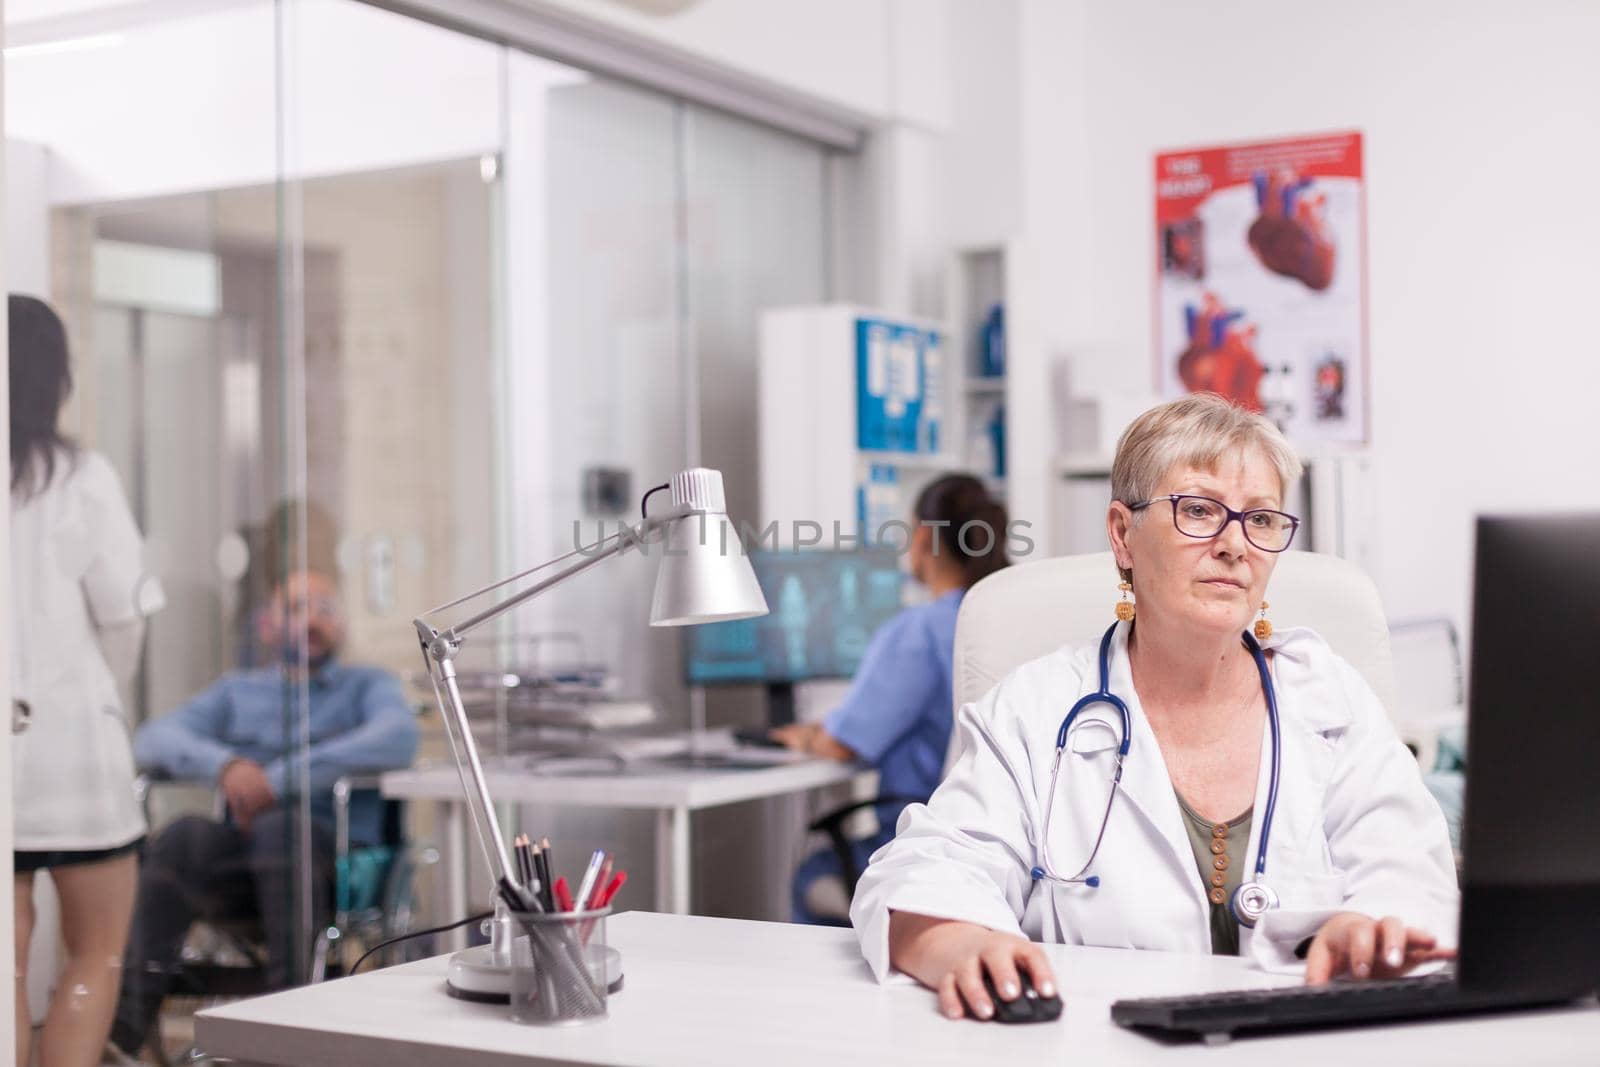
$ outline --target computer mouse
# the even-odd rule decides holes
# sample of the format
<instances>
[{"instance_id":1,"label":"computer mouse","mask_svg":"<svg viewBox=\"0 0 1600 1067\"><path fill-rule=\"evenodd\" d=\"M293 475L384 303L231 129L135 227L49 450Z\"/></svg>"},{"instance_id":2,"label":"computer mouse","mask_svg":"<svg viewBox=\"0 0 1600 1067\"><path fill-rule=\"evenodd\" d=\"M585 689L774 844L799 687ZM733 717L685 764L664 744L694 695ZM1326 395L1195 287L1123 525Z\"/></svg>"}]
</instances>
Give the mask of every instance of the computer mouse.
<instances>
[{"instance_id":1,"label":"computer mouse","mask_svg":"<svg viewBox=\"0 0 1600 1067\"><path fill-rule=\"evenodd\" d=\"M1009 1002L1001 998L990 975L985 971L983 977L984 986L995 1008L993 1020L1002 1023L1050 1022L1059 1018L1063 1009L1063 1003L1059 995L1043 996L1035 989L1027 972L1019 972L1020 994ZM968 1014L976 1018L969 1008Z\"/></svg>"}]
</instances>

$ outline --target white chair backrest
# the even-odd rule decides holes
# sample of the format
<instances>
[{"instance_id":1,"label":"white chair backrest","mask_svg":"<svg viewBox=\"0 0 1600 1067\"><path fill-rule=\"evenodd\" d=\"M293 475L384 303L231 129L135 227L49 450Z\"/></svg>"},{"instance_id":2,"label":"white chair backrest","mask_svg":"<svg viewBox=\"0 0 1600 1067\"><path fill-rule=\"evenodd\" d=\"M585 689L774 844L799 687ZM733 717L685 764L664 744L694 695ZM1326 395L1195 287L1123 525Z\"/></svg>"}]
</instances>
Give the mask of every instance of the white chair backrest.
<instances>
[{"instance_id":1,"label":"white chair backrest","mask_svg":"<svg viewBox=\"0 0 1600 1067\"><path fill-rule=\"evenodd\" d=\"M953 663L953 695L956 708L978 699L1016 667L1065 645L1096 643L1114 617L1118 578L1111 552L1040 560L1008 567L980 581L965 595L958 618ZM1394 719L1396 686L1384 611L1374 583L1358 567L1340 558L1293 550L1281 556L1267 592L1270 618L1276 627L1310 626L1362 674Z\"/></svg>"}]
</instances>

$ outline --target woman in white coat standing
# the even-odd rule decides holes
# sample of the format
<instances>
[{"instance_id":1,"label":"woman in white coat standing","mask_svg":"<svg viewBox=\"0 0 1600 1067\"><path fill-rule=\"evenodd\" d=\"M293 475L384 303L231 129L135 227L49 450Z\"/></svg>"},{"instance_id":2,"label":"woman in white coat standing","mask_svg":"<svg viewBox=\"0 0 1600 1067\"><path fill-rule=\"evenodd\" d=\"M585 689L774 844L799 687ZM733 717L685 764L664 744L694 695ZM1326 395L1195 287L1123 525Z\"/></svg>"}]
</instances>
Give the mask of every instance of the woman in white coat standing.
<instances>
[{"instance_id":1,"label":"woman in white coat standing","mask_svg":"<svg viewBox=\"0 0 1600 1067\"><path fill-rule=\"evenodd\" d=\"M1198 395L1153 408L1124 431L1113 465L1108 534L1122 580L1113 625L1095 646L1063 649L1021 667L957 715L950 772L926 805L911 805L860 881L851 912L866 958L881 980L896 968L937 991L941 1012L989 1019L995 1010L982 982L986 970L1002 999L1017 996L1020 967L1045 996L1054 992L1054 975L1035 941L1185 951L1243 953L1269 969L1304 967L1307 982L1396 975L1448 953L1438 939L1453 936L1458 897L1446 824L1379 702L1357 672L1308 629L1271 628L1266 594L1277 556L1292 540L1299 521L1280 509L1301 465L1272 423L1212 395Z\"/></svg>"},{"instance_id":2,"label":"woman in white coat standing","mask_svg":"<svg viewBox=\"0 0 1600 1067\"><path fill-rule=\"evenodd\" d=\"M9 298L11 495L11 618L13 698L29 708L27 727L12 738L17 1064L28 1063L32 1035L26 997L26 962L34 928L33 879L47 871L58 893L66 956L38 1042L41 1067L99 1064L116 1002L137 877L137 849L147 829L133 793L134 770L128 724L118 696L116 679L130 677L137 662L144 617L163 606L162 591L143 569L141 539L115 473L104 458L77 447L58 431L59 413L72 388L67 346L61 320L40 300L14 295Z\"/></svg>"}]
</instances>

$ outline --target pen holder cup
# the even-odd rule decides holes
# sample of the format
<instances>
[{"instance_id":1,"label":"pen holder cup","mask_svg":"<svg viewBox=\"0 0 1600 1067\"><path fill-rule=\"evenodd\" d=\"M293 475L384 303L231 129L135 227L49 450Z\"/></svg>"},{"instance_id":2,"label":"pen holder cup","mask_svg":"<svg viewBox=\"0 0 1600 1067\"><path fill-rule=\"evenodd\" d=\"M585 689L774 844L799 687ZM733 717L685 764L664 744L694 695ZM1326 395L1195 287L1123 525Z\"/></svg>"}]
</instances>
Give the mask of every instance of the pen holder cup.
<instances>
[{"instance_id":1,"label":"pen holder cup","mask_svg":"<svg viewBox=\"0 0 1600 1067\"><path fill-rule=\"evenodd\" d=\"M544 913L532 912L511 912L516 931L511 952L510 1011L512 1021L540 1025L562 1025L597 1021L606 1018L608 993L606 925L610 907L584 911Z\"/></svg>"}]
</instances>

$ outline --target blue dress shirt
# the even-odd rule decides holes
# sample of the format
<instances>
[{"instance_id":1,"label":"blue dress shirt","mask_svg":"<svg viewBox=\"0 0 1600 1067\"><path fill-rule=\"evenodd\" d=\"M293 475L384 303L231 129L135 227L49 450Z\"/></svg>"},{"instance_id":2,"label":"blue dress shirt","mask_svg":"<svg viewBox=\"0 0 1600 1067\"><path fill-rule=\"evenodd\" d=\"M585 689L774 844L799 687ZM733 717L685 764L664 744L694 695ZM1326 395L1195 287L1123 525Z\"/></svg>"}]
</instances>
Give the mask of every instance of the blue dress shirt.
<instances>
[{"instance_id":1,"label":"blue dress shirt","mask_svg":"<svg viewBox=\"0 0 1600 1067\"><path fill-rule=\"evenodd\" d=\"M171 713L144 723L134 736L134 758L141 769L159 769L177 779L215 781L227 762L239 756L261 764L277 797L284 798L295 742L287 712L294 695L281 668L268 667L232 672ZM313 674L309 684L309 782L302 784L310 793L313 818L333 818L332 785L342 776L409 766L420 740L416 718L397 679L383 669L328 663ZM382 813L379 798L369 794L353 798L350 814L351 843L366 846L380 842Z\"/></svg>"},{"instance_id":2,"label":"blue dress shirt","mask_svg":"<svg viewBox=\"0 0 1600 1067\"><path fill-rule=\"evenodd\" d=\"M953 590L925 604L908 608L880 627L871 640L843 702L824 719L824 730L879 770L879 792L928 799L940 780L953 725L952 668L955 625L964 590ZM878 814L882 834L891 836L902 805L881 806Z\"/></svg>"}]
</instances>

